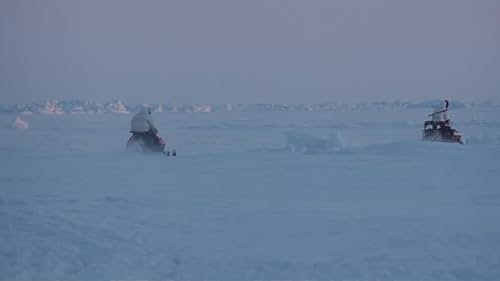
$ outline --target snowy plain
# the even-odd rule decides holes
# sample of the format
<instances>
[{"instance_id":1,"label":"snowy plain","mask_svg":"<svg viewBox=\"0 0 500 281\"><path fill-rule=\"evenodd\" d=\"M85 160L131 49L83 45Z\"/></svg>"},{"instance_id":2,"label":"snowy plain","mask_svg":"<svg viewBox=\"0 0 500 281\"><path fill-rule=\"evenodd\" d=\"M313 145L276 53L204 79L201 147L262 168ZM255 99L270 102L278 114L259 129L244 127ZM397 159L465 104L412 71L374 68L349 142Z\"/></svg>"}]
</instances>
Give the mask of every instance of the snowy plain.
<instances>
[{"instance_id":1,"label":"snowy plain","mask_svg":"<svg viewBox=\"0 0 500 281\"><path fill-rule=\"evenodd\" d=\"M154 118L169 147L177 149L179 155L175 158L125 154L130 114L38 115L20 116L27 126L13 130L11 125L18 115L0 115L0 280L500 280L500 109L465 108L451 112L455 127L470 141L467 145L421 142L420 135L427 110L368 110L336 112L275 112L157 113Z\"/></svg>"}]
</instances>

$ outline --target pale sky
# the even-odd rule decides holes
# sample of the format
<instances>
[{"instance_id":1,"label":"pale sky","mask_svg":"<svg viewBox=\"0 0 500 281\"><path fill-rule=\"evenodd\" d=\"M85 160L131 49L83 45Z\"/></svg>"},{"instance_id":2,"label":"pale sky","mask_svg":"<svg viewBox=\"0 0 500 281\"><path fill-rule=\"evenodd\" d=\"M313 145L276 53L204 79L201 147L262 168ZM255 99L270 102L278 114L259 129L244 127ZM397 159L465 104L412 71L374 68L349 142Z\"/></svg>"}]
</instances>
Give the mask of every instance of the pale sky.
<instances>
[{"instance_id":1,"label":"pale sky","mask_svg":"<svg viewBox=\"0 0 500 281\"><path fill-rule=\"evenodd\" d=\"M139 1L119 0L0 0L0 103L27 102L46 99L69 99L76 98L101 101L117 98L133 103L175 102L180 103L243 103L266 102L300 103L345 100L365 100L447 98L457 98L470 100L500 97L500 0L345 0L341 1L299 0L203 0L195 1L143 0Z\"/></svg>"}]
</instances>

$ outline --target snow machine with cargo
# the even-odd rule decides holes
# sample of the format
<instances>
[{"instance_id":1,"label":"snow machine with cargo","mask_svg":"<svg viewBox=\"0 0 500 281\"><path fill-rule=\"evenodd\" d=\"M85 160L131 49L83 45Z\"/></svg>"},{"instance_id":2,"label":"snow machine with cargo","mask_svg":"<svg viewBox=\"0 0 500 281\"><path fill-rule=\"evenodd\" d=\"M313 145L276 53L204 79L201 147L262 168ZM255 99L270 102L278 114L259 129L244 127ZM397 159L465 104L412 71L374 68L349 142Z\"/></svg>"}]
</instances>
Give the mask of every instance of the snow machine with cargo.
<instances>
[{"instance_id":1,"label":"snow machine with cargo","mask_svg":"<svg viewBox=\"0 0 500 281\"><path fill-rule=\"evenodd\" d=\"M428 117L432 117L433 120L425 121L422 136L423 141L434 141L443 142L458 143L463 144L462 137L460 133L455 129L451 125L451 121L447 118L447 114L449 104L448 100L445 100L445 106L443 110L439 110L433 113L428 115Z\"/></svg>"}]
</instances>

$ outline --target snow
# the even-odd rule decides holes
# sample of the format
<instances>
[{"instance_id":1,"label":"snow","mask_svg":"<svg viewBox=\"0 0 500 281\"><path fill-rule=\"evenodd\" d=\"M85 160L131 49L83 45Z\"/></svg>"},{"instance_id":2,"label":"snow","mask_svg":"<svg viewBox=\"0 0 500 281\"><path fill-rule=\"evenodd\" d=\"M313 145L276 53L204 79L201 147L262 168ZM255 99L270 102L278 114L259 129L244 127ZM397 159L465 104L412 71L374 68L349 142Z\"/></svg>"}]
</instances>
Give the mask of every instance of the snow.
<instances>
[{"instance_id":1,"label":"snow","mask_svg":"<svg viewBox=\"0 0 500 281\"><path fill-rule=\"evenodd\" d=\"M30 130L21 132L0 127L0 169L0 280L500 280L500 142L500 109L467 108L450 113L455 125L472 142L466 145L422 142L418 139L428 110L366 110L338 112L262 112L158 113L153 116L169 148L176 148L179 154L176 158L123 154L128 134L129 115L30 115ZM286 145L291 143L313 149L289 151ZM0 123L11 124L13 115L0 115ZM296 141L286 136L301 136Z\"/></svg>"}]
</instances>

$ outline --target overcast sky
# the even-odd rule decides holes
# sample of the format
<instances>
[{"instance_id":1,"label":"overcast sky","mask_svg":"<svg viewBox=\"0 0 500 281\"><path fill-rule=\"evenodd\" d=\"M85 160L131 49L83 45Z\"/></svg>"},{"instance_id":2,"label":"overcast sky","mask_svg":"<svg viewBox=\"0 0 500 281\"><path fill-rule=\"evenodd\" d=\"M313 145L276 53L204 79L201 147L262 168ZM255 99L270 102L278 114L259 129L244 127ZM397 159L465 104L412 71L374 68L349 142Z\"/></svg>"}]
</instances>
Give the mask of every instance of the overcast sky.
<instances>
[{"instance_id":1,"label":"overcast sky","mask_svg":"<svg viewBox=\"0 0 500 281\"><path fill-rule=\"evenodd\" d=\"M449 97L471 100L500 97L500 0L358 0L331 1L259 0L206 0L192 1L64 0L0 0L0 103L13 103L49 99L80 98L101 101L117 98L133 103L174 102L181 103L226 103L281 102L292 103L348 100L420 99Z\"/></svg>"}]
</instances>

